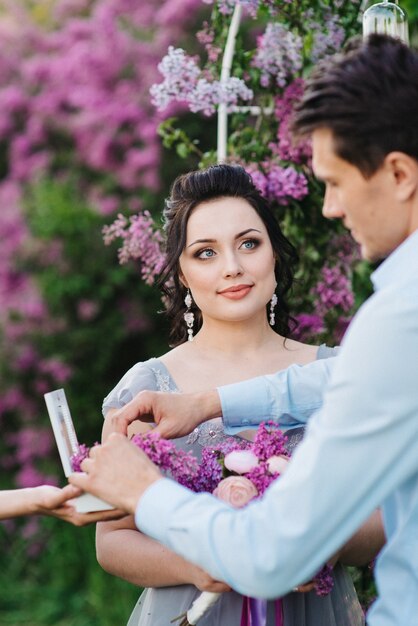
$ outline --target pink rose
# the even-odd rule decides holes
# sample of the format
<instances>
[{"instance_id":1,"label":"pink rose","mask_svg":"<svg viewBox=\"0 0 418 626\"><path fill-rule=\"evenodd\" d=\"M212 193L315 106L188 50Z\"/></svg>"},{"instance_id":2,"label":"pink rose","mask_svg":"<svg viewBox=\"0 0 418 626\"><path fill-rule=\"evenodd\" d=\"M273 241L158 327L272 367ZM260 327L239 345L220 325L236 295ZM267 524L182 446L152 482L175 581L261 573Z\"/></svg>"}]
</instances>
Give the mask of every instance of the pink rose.
<instances>
[{"instance_id":1,"label":"pink rose","mask_svg":"<svg viewBox=\"0 0 418 626\"><path fill-rule=\"evenodd\" d=\"M286 469L289 461L286 457L279 455L270 457L267 461L268 468L271 473L275 473L282 474Z\"/></svg>"},{"instance_id":2,"label":"pink rose","mask_svg":"<svg viewBox=\"0 0 418 626\"><path fill-rule=\"evenodd\" d=\"M220 481L213 493L215 496L236 508L239 508L244 506L258 494L257 489L251 481L245 477L241 476L230 476Z\"/></svg>"},{"instance_id":3,"label":"pink rose","mask_svg":"<svg viewBox=\"0 0 418 626\"><path fill-rule=\"evenodd\" d=\"M252 452L248 450L237 450L229 453L225 455L224 461L225 467L231 471L235 472L239 474L243 474L248 472L252 469L256 467L259 463L257 456Z\"/></svg>"}]
</instances>

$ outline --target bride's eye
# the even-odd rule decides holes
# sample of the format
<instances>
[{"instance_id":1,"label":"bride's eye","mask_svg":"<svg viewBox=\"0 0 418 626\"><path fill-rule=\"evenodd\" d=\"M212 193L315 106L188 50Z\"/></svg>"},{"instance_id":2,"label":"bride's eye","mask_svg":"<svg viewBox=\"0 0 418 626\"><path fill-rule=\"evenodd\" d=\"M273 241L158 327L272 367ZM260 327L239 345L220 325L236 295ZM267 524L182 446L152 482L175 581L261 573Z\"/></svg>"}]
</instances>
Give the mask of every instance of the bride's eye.
<instances>
[{"instance_id":1,"label":"bride's eye","mask_svg":"<svg viewBox=\"0 0 418 626\"><path fill-rule=\"evenodd\" d=\"M240 247L246 250L252 250L259 246L260 245L260 241L256 239L248 239L243 242Z\"/></svg>"},{"instance_id":2,"label":"bride's eye","mask_svg":"<svg viewBox=\"0 0 418 626\"><path fill-rule=\"evenodd\" d=\"M204 260L212 258L216 255L213 249L207 248L206 249L200 250L196 252L195 257Z\"/></svg>"}]
</instances>

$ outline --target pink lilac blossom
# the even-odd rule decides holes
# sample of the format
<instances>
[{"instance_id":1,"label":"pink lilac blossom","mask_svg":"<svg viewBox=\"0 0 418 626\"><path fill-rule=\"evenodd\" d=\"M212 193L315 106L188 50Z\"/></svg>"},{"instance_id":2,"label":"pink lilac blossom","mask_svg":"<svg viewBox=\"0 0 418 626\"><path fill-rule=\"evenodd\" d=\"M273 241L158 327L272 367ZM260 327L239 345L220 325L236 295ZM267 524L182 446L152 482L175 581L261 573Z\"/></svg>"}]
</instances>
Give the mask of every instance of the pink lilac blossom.
<instances>
[{"instance_id":1,"label":"pink lilac blossom","mask_svg":"<svg viewBox=\"0 0 418 626\"><path fill-rule=\"evenodd\" d=\"M156 132L162 117L149 103L148 90L154 80L157 63L171 41L178 38L201 5L201 0L163 0L156 9L154 2L131 0L57 0L51 8L51 21L45 29L31 19L31 12L21 3L10 1L0 21L0 133L8 159L6 177L0 181L0 316L1 356L10 371L10 379L2 385L0 407L3 421L10 423L18 414L20 423L31 424L39 417L39 408L33 397L68 379L71 373L68 366L55 359L44 360L34 347L34 336L47 336L65 330L65 320L52 317L27 262L29 252L44 266L51 262L62 269L65 263L64 252L52 241L49 251L31 237L22 208L25 188L41 176L57 176L64 181L70 170L81 173L81 185L92 207L103 213L115 212L119 207L117 197L123 196L127 207L137 210L138 189L156 190L159 186L160 141ZM37 451L33 449L33 458L27 457L18 480L33 482ZM94 308L81 301L78 310L81 317L91 317ZM23 439L15 441L16 449L28 450ZM96 205L92 192L100 188Z\"/></svg>"},{"instance_id":2,"label":"pink lilac blossom","mask_svg":"<svg viewBox=\"0 0 418 626\"><path fill-rule=\"evenodd\" d=\"M77 304L77 314L79 319L84 322L92 320L97 315L98 311L98 303L92 300L86 299L81 299Z\"/></svg>"},{"instance_id":3,"label":"pink lilac blossom","mask_svg":"<svg viewBox=\"0 0 418 626\"><path fill-rule=\"evenodd\" d=\"M253 60L253 65L261 70L261 75L260 82L263 87L269 87L272 80L280 87L284 87L290 78L298 74L302 67L302 54L301 54L303 43L299 35L295 34L280 23L269 23L264 34L258 38L256 55Z\"/></svg>"},{"instance_id":4,"label":"pink lilac blossom","mask_svg":"<svg viewBox=\"0 0 418 626\"><path fill-rule=\"evenodd\" d=\"M139 260L141 264L141 275L147 284L153 284L155 278L160 272L163 266L165 257L162 251L163 239L160 231L155 228L154 220L148 211L130 217L129 219L120 214L112 224L103 228L104 243L108 245L118 238L121 238L123 243L118 253L120 263L125 263L130 259Z\"/></svg>"},{"instance_id":5,"label":"pink lilac blossom","mask_svg":"<svg viewBox=\"0 0 418 626\"><path fill-rule=\"evenodd\" d=\"M204 22L202 30L198 32L196 36L198 41L205 49L210 63L216 63L218 59L222 53L222 48L213 44L214 38L214 31L207 22Z\"/></svg>"},{"instance_id":6,"label":"pink lilac blossom","mask_svg":"<svg viewBox=\"0 0 418 626\"><path fill-rule=\"evenodd\" d=\"M302 95L304 87L304 82L302 78L298 78L285 88L281 97L276 98L275 103L275 115L278 121L277 142L271 143L270 146L274 155L277 155L279 159L286 161L290 161L296 164L300 164L305 163L310 164L312 154L311 141L308 139L301 139L295 142L290 129L292 116L294 107Z\"/></svg>"},{"instance_id":7,"label":"pink lilac blossom","mask_svg":"<svg viewBox=\"0 0 418 626\"><path fill-rule=\"evenodd\" d=\"M80 444L79 447L78 452L72 455L70 459L71 467L74 472L82 472L81 465L82 461L89 456L90 448L84 444ZM97 443L93 445L98 445Z\"/></svg>"},{"instance_id":8,"label":"pink lilac blossom","mask_svg":"<svg viewBox=\"0 0 418 626\"><path fill-rule=\"evenodd\" d=\"M157 12L151 3L136 3L130 0L100 0L93 4L75 0L61 0L54 8L60 15L53 30L45 32L31 24L24 9L16 7L14 26L3 38L0 56L0 126L2 137L10 140L10 176L22 183L53 165L55 147L61 144L49 140L57 136L71 143L72 149L66 153L77 164L109 174L115 182L130 189L142 186L159 186L155 170L160 158L160 145L156 131L161 118L149 104L145 96L154 79L155 69L162 50L166 47L169 39L178 36L199 6L201 0L165 0ZM136 35L134 29L156 31L152 42ZM132 28L126 28L127 18Z\"/></svg>"},{"instance_id":9,"label":"pink lilac blossom","mask_svg":"<svg viewBox=\"0 0 418 626\"><path fill-rule=\"evenodd\" d=\"M278 165L272 162L264 162L260 165L262 171L254 164L244 164L246 171L250 174L255 185L264 197L271 201L284 206L289 205L291 199L300 200L304 198L308 193L308 181L306 177L302 172L298 172L294 167L290 166L285 167Z\"/></svg>"},{"instance_id":10,"label":"pink lilac blossom","mask_svg":"<svg viewBox=\"0 0 418 626\"><path fill-rule=\"evenodd\" d=\"M246 170L250 175L254 184L262 195L267 198L268 190L268 179L266 175L254 164L243 164Z\"/></svg>"},{"instance_id":11,"label":"pink lilac blossom","mask_svg":"<svg viewBox=\"0 0 418 626\"><path fill-rule=\"evenodd\" d=\"M308 181L306 177L303 173L297 171L292 166L284 167L272 164L267 174L267 197L271 200L275 201L282 205L288 205L291 199L300 200L307 196L308 192Z\"/></svg>"}]
</instances>

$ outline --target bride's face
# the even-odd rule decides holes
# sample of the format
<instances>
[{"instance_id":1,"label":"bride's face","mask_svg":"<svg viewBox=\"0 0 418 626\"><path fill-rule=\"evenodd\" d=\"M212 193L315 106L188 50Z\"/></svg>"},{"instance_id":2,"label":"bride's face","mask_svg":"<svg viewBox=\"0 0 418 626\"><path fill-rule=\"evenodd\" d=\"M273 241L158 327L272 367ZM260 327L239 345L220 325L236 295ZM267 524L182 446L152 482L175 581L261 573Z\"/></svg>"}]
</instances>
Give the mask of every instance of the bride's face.
<instances>
[{"instance_id":1,"label":"bride's face","mask_svg":"<svg viewBox=\"0 0 418 626\"><path fill-rule=\"evenodd\" d=\"M210 317L214 319L234 321L244 321L258 315L266 317L265 306L271 298L276 286L274 271L275 263L273 249L264 223L250 204L242 198L226 197L202 203L195 207L188 221L187 228L186 245L180 257L181 279L190 290L194 300L201 311L204 319Z\"/></svg>"}]
</instances>

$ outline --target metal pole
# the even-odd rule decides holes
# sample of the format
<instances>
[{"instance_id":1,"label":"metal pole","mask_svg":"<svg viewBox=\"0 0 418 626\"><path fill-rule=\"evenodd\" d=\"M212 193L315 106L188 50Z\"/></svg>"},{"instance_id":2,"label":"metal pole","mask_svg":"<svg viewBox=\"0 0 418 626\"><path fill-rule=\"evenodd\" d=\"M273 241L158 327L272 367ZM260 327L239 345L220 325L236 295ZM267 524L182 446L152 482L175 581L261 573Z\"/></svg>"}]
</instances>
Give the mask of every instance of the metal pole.
<instances>
[{"instance_id":1,"label":"metal pole","mask_svg":"<svg viewBox=\"0 0 418 626\"><path fill-rule=\"evenodd\" d=\"M242 5L237 1L228 32L227 40L223 57L220 82L223 84L228 82L230 75L235 47L235 43L240 23L242 11ZM217 159L218 163L225 162L227 154L227 137L228 133L227 106L221 103L218 108L217 152Z\"/></svg>"}]
</instances>

